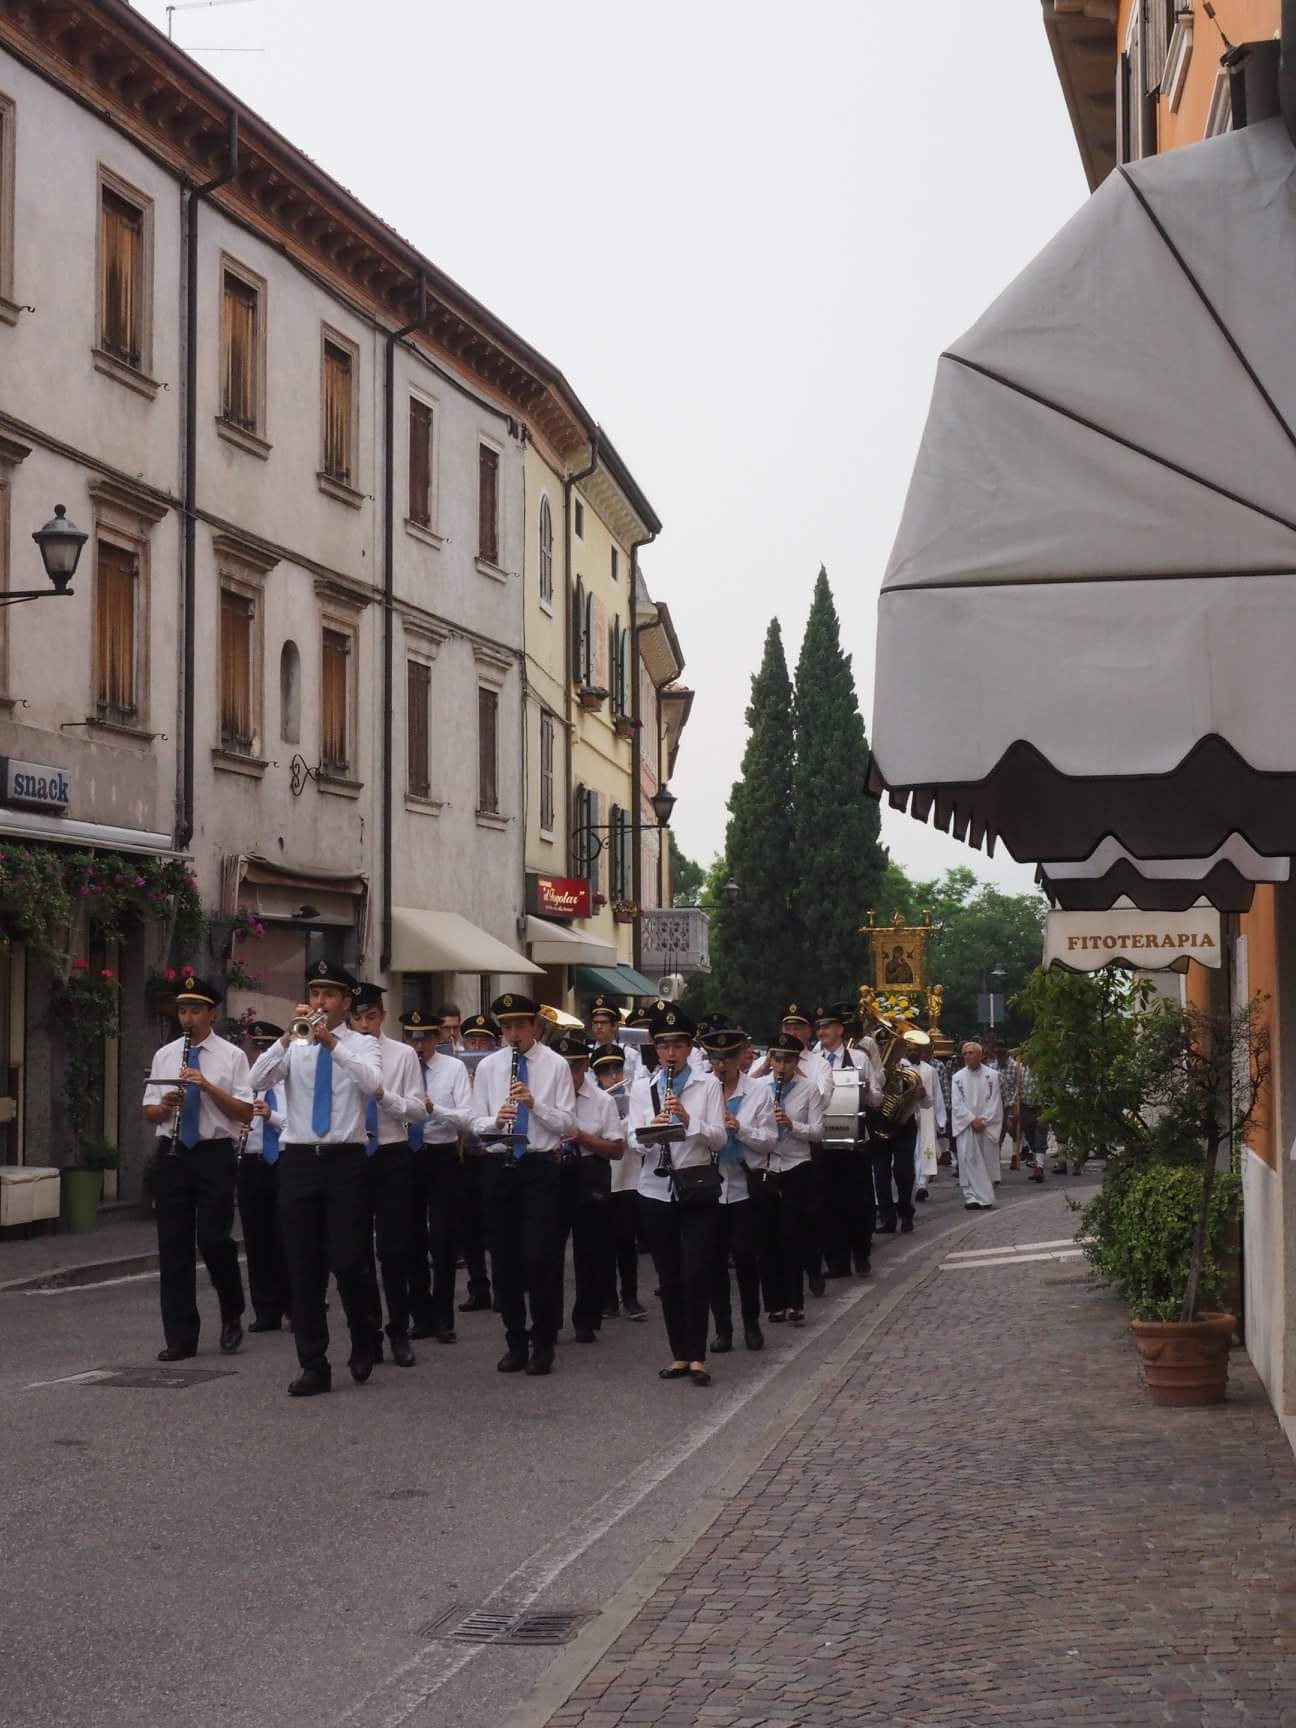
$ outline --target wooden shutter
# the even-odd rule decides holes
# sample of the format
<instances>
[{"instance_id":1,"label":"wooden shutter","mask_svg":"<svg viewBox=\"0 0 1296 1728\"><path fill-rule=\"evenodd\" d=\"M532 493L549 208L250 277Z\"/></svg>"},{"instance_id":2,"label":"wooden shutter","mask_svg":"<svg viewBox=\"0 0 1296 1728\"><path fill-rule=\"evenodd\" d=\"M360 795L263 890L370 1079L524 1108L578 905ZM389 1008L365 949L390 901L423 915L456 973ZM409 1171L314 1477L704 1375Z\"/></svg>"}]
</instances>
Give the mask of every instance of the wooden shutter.
<instances>
[{"instance_id":1,"label":"wooden shutter","mask_svg":"<svg viewBox=\"0 0 1296 1728\"><path fill-rule=\"evenodd\" d=\"M1116 160L1118 165L1127 164L1131 159L1131 118L1131 73L1129 55L1122 53L1117 61L1115 106L1116 126Z\"/></svg>"},{"instance_id":2,"label":"wooden shutter","mask_svg":"<svg viewBox=\"0 0 1296 1728\"><path fill-rule=\"evenodd\" d=\"M1175 0L1141 0L1144 8L1142 23L1144 50L1144 79L1145 93L1151 95L1160 89L1166 66L1170 38L1174 28Z\"/></svg>"},{"instance_id":3,"label":"wooden shutter","mask_svg":"<svg viewBox=\"0 0 1296 1728\"><path fill-rule=\"evenodd\" d=\"M572 677L577 686L584 684L584 664L585 592L582 578L578 576L574 590L574 600L571 617Z\"/></svg>"},{"instance_id":4,"label":"wooden shutter","mask_svg":"<svg viewBox=\"0 0 1296 1728\"><path fill-rule=\"evenodd\" d=\"M555 732L554 716L544 711L540 717L540 828L546 832L553 831L555 817L554 800Z\"/></svg>"},{"instance_id":5,"label":"wooden shutter","mask_svg":"<svg viewBox=\"0 0 1296 1728\"><path fill-rule=\"evenodd\" d=\"M101 345L108 353L134 367L141 365L142 337L142 282L144 212L105 186L101 192L101 247L102 269L101 294Z\"/></svg>"},{"instance_id":6,"label":"wooden shutter","mask_svg":"<svg viewBox=\"0 0 1296 1728\"><path fill-rule=\"evenodd\" d=\"M224 276L224 330L225 344L222 413L224 419L244 429L255 431L258 423L257 382L258 314L258 295L256 289L228 270Z\"/></svg>"},{"instance_id":7,"label":"wooden shutter","mask_svg":"<svg viewBox=\"0 0 1296 1728\"><path fill-rule=\"evenodd\" d=\"M498 522L498 479L499 457L496 451L484 445L479 445L479 555L483 560L495 564L499 563Z\"/></svg>"},{"instance_id":8,"label":"wooden shutter","mask_svg":"<svg viewBox=\"0 0 1296 1728\"><path fill-rule=\"evenodd\" d=\"M254 740L252 658L254 611L252 600L234 591L222 588L220 599L220 711L222 748L237 753L251 753Z\"/></svg>"},{"instance_id":9,"label":"wooden shutter","mask_svg":"<svg viewBox=\"0 0 1296 1728\"><path fill-rule=\"evenodd\" d=\"M410 660L407 664L407 779L409 792L416 796L427 796L430 790L430 668L426 663Z\"/></svg>"},{"instance_id":10,"label":"wooden shutter","mask_svg":"<svg viewBox=\"0 0 1296 1728\"><path fill-rule=\"evenodd\" d=\"M619 553L616 547L610 548L610 572L612 581L617 582L619 575Z\"/></svg>"},{"instance_id":11,"label":"wooden shutter","mask_svg":"<svg viewBox=\"0 0 1296 1728\"><path fill-rule=\"evenodd\" d=\"M478 809L486 813L499 813L498 780L498 691L480 686L478 693L479 727L479 786Z\"/></svg>"},{"instance_id":12,"label":"wooden shutter","mask_svg":"<svg viewBox=\"0 0 1296 1728\"><path fill-rule=\"evenodd\" d=\"M110 543L98 544L96 583L96 710L99 717L120 722L133 721L137 714L136 675L136 618L138 561L134 554Z\"/></svg>"},{"instance_id":13,"label":"wooden shutter","mask_svg":"<svg viewBox=\"0 0 1296 1728\"><path fill-rule=\"evenodd\" d=\"M322 634L321 726L321 756L323 767L335 773L346 773L349 769L348 681L350 642L346 633L325 628Z\"/></svg>"},{"instance_id":14,"label":"wooden shutter","mask_svg":"<svg viewBox=\"0 0 1296 1728\"><path fill-rule=\"evenodd\" d=\"M592 592L586 592L584 599L584 612L582 646L582 661L581 680L584 685L592 688L595 684L595 658L596 652L595 629L595 598Z\"/></svg>"},{"instance_id":15,"label":"wooden shutter","mask_svg":"<svg viewBox=\"0 0 1296 1728\"><path fill-rule=\"evenodd\" d=\"M409 406L409 487L408 514L410 520L425 527L431 526L431 468L433 412L430 406L412 397Z\"/></svg>"},{"instance_id":16,"label":"wooden shutter","mask_svg":"<svg viewBox=\"0 0 1296 1728\"><path fill-rule=\"evenodd\" d=\"M349 484L351 475L352 380L352 357L349 351L326 339L324 346L323 468L327 476Z\"/></svg>"},{"instance_id":17,"label":"wooden shutter","mask_svg":"<svg viewBox=\"0 0 1296 1728\"><path fill-rule=\"evenodd\" d=\"M539 530L539 595L542 600L551 604L553 599L552 549L553 543L552 516L547 497L541 496Z\"/></svg>"},{"instance_id":18,"label":"wooden shutter","mask_svg":"<svg viewBox=\"0 0 1296 1728\"><path fill-rule=\"evenodd\" d=\"M613 897L621 897L622 891L624 833L622 829L621 812L619 805L612 804L609 816L609 880L610 891Z\"/></svg>"}]
</instances>

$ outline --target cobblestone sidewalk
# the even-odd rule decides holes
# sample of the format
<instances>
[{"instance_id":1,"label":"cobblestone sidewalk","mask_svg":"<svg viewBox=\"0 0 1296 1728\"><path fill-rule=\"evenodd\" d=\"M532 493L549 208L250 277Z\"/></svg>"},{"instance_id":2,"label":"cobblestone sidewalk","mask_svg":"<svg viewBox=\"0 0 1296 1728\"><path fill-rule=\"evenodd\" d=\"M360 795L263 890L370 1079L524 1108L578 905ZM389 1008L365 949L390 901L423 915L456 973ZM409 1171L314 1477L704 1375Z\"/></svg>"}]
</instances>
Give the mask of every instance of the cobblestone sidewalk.
<instances>
[{"instance_id":1,"label":"cobblestone sidewalk","mask_svg":"<svg viewBox=\"0 0 1296 1728\"><path fill-rule=\"evenodd\" d=\"M1245 1355L1234 1352L1229 1405L1214 1411L1158 1410L1145 1401L1121 1307L1085 1284L1082 1263L1049 1260L958 1271L932 1263L832 1393L811 1409L675 1568L550 1723L565 1728L843 1728L940 1724L987 1728L1296 1724L1296 1466ZM1075 1224L1060 1194L986 1219L964 1250L1069 1237Z\"/></svg>"}]
</instances>

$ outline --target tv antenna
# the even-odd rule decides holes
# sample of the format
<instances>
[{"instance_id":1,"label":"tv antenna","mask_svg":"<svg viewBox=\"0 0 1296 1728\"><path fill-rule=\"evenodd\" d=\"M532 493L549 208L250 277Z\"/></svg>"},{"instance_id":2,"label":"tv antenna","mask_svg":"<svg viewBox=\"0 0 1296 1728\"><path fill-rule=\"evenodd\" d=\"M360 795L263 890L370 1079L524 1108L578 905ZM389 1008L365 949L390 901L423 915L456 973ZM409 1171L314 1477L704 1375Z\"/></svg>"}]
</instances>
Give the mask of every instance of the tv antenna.
<instances>
[{"instance_id":1,"label":"tv antenna","mask_svg":"<svg viewBox=\"0 0 1296 1728\"><path fill-rule=\"evenodd\" d=\"M173 40L174 14L178 12L185 12L211 9L216 7L252 3L252 0L175 0L166 5L167 32L168 40ZM237 52L260 53L265 51L261 48L216 48L209 47L187 49L192 53L217 52Z\"/></svg>"}]
</instances>

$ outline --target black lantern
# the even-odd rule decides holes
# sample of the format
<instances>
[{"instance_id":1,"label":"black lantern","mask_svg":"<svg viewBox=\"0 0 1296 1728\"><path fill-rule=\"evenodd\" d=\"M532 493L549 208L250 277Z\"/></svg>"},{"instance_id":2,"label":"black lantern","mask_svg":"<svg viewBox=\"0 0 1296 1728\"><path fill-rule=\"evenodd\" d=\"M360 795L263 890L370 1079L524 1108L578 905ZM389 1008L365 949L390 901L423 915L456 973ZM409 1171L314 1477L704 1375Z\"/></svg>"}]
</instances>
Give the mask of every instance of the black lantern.
<instances>
[{"instance_id":1,"label":"black lantern","mask_svg":"<svg viewBox=\"0 0 1296 1728\"><path fill-rule=\"evenodd\" d=\"M82 549L89 536L66 517L65 505L57 504L53 518L31 536L40 549L45 571L57 594L70 593L69 585L76 570Z\"/></svg>"},{"instance_id":2,"label":"black lantern","mask_svg":"<svg viewBox=\"0 0 1296 1728\"><path fill-rule=\"evenodd\" d=\"M677 800L664 781L652 797L650 801L659 828L668 828L673 810Z\"/></svg>"},{"instance_id":3,"label":"black lantern","mask_svg":"<svg viewBox=\"0 0 1296 1728\"><path fill-rule=\"evenodd\" d=\"M741 891L738 883L731 878L723 886L721 891L726 901L730 907L734 906L739 899Z\"/></svg>"}]
</instances>

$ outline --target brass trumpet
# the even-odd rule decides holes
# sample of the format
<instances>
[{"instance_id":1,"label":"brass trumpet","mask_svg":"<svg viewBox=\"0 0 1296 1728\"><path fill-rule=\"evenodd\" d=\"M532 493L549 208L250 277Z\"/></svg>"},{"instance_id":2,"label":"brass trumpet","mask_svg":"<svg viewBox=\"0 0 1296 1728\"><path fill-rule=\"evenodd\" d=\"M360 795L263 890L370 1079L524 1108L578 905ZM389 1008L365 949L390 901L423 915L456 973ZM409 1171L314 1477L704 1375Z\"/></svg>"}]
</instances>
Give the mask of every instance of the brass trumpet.
<instances>
[{"instance_id":1,"label":"brass trumpet","mask_svg":"<svg viewBox=\"0 0 1296 1728\"><path fill-rule=\"evenodd\" d=\"M326 1024L327 1016L323 1011L318 1010L309 1014L296 1017L289 1023L290 1043L297 1045L308 1045L314 1042L314 1034L316 1030Z\"/></svg>"}]
</instances>

